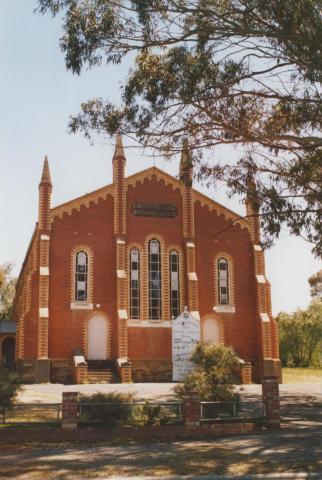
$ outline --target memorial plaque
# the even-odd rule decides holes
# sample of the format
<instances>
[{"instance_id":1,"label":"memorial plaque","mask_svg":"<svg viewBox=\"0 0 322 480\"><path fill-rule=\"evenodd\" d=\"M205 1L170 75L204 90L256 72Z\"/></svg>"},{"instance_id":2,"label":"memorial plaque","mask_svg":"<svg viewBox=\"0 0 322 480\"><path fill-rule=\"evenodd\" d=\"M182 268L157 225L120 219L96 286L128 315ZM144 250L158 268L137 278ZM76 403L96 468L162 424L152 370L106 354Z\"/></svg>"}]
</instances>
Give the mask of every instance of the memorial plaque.
<instances>
[{"instance_id":1,"label":"memorial plaque","mask_svg":"<svg viewBox=\"0 0 322 480\"><path fill-rule=\"evenodd\" d=\"M200 322L187 311L185 311L173 321L172 330L172 351L173 373L173 381L182 381L187 374L192 370L193 364L190 359L193 351L200 340Z\"/></svg>"},{"instance_id":2,"label":"memorial plaque","mask_svg":"<svg viewBox=\"0 0 322 480\"><path fill-rule=\"evenodd\" d=\"M175 205L171 204L144 203L138 202L134 202L132 205L132 213L137 216L157 217L172 218L176 217L177 213L177 209Z\"/></svg>"}]
</instances>

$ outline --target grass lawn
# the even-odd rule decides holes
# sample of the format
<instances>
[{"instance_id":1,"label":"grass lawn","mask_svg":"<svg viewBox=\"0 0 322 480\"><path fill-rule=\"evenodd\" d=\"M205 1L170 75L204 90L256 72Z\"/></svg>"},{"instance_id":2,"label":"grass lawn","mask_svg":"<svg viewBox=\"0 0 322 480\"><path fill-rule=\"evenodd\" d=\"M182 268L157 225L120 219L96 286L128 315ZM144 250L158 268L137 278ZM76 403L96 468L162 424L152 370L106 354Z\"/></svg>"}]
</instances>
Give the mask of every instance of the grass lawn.
<instances>
[{"instance_id":1,"label":"grass lawn","mask_svg":"<svg viewBox=\"0 0 322 480\"><path fill-rule=\"evenodd\" d=\"M283 368L282 372L283 378L283 383L322 383L322 368Z\"/></svg>"}]
</instances>

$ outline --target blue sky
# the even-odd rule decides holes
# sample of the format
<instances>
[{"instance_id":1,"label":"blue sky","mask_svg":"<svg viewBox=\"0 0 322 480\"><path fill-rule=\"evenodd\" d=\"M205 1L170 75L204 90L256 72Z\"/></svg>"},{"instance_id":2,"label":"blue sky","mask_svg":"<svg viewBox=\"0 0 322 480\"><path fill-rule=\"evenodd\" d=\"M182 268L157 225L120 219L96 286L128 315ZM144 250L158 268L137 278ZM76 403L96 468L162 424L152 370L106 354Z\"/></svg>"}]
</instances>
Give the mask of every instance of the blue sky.
<instances>
[{"instance_id":1,"label":"blue sky","mask_svg":"<svg viewBox=\"0 0 322 480\"><path fill-rule=\"evenodd\" d=\"M80 135L68 135L67 130L68 117L80 111L80 103L98 95L118 101L120 85L127 72L127 66L118 67L110 66L88 71L77 77L66 71L64 60L58 46L61 29L61 20L33 13L37 2L33 0L0 0L0 103L1 107L0 126L0 216L1 220L0 241L0 263L9 261L15 263L15 274L19 272L37 217L38 187L44 155L48 154L53 184L53 206L110 183L112 177L111 166L113 147L110 139L97 138L93 146ZM284 232L273 248L266 253L266 270L272 285L273 312L290 311L307 305L310 300L307 278L321 268L321 262L315 259L310 252L310 245L303 240L290 237L288 232ZM127 175L153 165L154 161L137 149L127 148ZM229 200L223 190L209 191L202 187L197 187L206 194L236 211L243 214L243 208L238 199ZM159 160L154 164L172 174L177 174L177 162L170 163ZM212 155L217 156L228 154L219 147Z\"/></svg>"}]
</instances>

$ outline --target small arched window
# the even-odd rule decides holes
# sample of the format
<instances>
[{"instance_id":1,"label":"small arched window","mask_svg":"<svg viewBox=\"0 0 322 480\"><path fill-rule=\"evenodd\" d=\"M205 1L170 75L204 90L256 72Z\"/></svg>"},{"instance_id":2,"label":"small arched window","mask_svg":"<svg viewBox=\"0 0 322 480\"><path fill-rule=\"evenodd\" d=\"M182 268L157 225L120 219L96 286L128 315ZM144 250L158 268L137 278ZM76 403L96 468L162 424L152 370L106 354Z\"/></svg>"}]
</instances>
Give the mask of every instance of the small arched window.
<instances>
[{"instance_id":1,"label":"small arched window","mask_svg":"<svg viewBox=\"0 0 322 480\"><path fill-rule=\"evenodd\" d=\"M170 312L171 318L177 318L180 314L180 296L179 273L179 254L176 250L172 250L169 255L169 261L170 283Z\"/></svg>"},{"instance_id":2,"label":"small arched window","mask_svg":"<svg viewBox=\"0 0 322 480\"><path fill-rule=\"evenodd\" d=\"M88 254L84 251L80 251L76 253L75 276L75 301L82 301L86 302L88 299Z\"/></svg>"},{"instance_id":3,"label":"small arched window","mask_svg":"<svg viewBox=\"0 0 322 480\"><path fill-rule=\"evenodd\" d=\"M218 277L217 279L219 304L229 304L229 294L230 296L229 287L229 272L228 263L227 259L226 259L222 257L218 259L217 266L217 273Z\"/></svg>"},{"instance_id":4,"label":"small arched window","mask_svg":"<svg viewBox=\"0 0 322 480\"><path fill-rule=\"evenodd\" d=\"M138 248L132 248L130 252L130 319L140 319L140 256Z\"/></svg>"},{"instance_id":5,"label":"small arched window","mask_svg":"<svg viewBox=\"0 0 322 480\"><path fill-rule=\"evenodd\" d=\"M149 243L149 318L153 320L157 320L161 319L161 262L160 243L157 239L152 239Z\"/></svg>"}]
</instances>

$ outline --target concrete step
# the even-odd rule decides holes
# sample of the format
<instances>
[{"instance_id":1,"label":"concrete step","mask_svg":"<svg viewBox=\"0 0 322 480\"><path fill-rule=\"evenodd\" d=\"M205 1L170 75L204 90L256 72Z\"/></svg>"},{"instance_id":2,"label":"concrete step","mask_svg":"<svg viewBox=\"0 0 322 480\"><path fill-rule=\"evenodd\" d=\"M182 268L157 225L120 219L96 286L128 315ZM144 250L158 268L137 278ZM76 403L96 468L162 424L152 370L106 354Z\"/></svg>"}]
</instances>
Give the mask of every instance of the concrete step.
<instances>
[{"instance_id":1,"label":"concrete step","mask_svg":"<svg viewBox=\"0 0 322 480\"><path fill-rule=\"evenodd\" d=\"M87 381L89 384L102 383L113 383L111 382L116 380L115 379L112 371L108 369L104 370L103 369L99 370L91 370L89 369L87 373Z\"/></svg>"}]
</instances>

